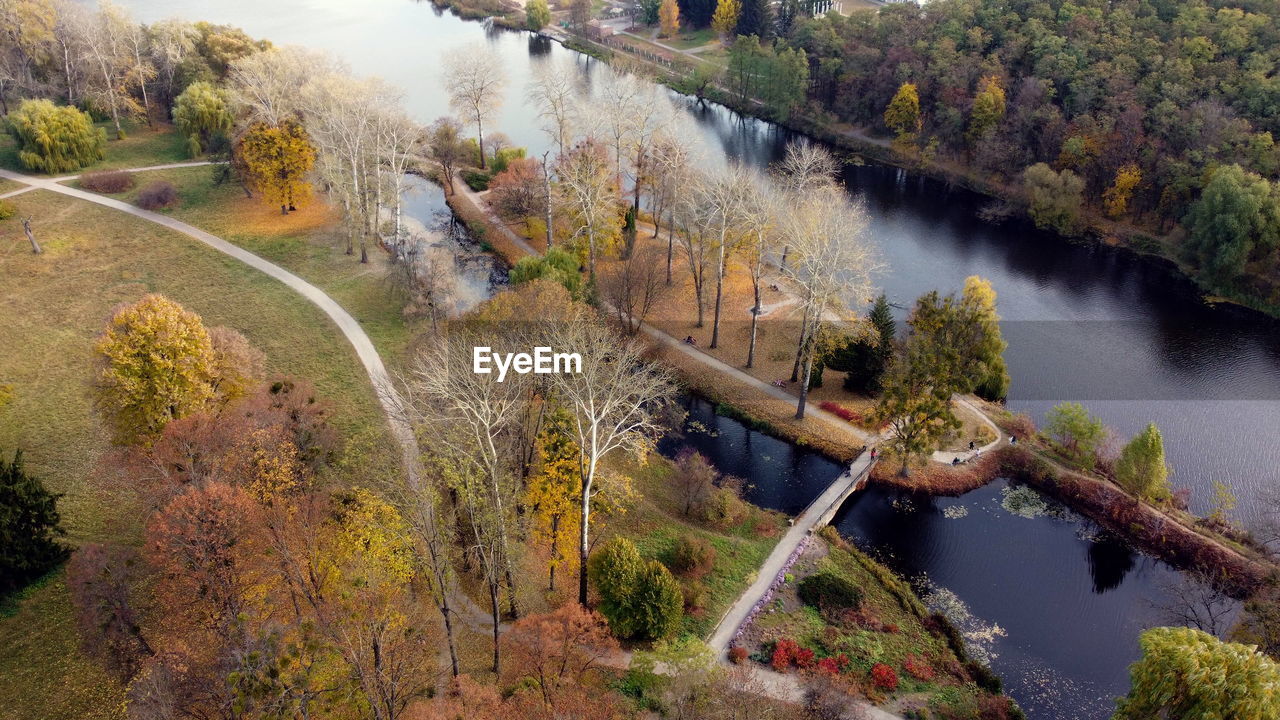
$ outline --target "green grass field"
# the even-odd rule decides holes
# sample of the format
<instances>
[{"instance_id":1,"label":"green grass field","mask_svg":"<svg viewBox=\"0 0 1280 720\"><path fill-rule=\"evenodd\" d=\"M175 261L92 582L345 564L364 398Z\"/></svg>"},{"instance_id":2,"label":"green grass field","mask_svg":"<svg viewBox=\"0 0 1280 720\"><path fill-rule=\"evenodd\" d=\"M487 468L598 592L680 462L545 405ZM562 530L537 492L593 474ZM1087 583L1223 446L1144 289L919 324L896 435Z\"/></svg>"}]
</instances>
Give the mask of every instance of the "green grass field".
<instances>
[{"instance_id":1,"label":"green grass field","mask_svg":"<svg viewBox=\"0 0 1280 720\"><path fill-rule=\"evenodd\" d=\"M277 208L257 198L247 198L238 184L214 185L210 167L196 167L138 173L136 187L118 196L131 203L143 186L155 181L168 181L177 189L180 200L176 206L163 212L221 237L286 268L326 291L360 322L390 366L396 366L408 347L414 328L400 313L405 300L390 279L386 253L377 248L369 248L369 264L358 263L358 247L354 256L345 255L345 240L337 227L336 216L316 198L296 212L283 217Z\"/></svg>"},{"instance_id":2,"label":"green grass field","mask_svg":"<svg viewBox=\"0 0 1280 720\"><path fill-rule=\"evenodd\" d=\"M63 497L60 506L71 543L108 539L126 541L137 539L141 521L125 497L99 489L90 478L97 459L108 449L106 434L91 405L92 341L115 306L160 291L202 315L207 324L235 327L266 354L269 371L309 378L334 408L334 422L348 441L350 461L338 470L347 481L375 483L397 467L398 457L368 379L347 342L321 311L281 284L189 238L100 206L43 191L34 191L12 199L21 216L29 216L46 253L33 256L14 218L0 223L0 275L6 279L0 294L0 381L14 386L14 401L0 412L0 453L22 448L29 468ZM29 591L0 623L0 718L117 718L121 691L76 650L75 630L59 572ZM297 239L277 242L279 248L302 246Z\"/></svg>"},{"instance_id":3,"label":"green grass field","mask_svg":"<svg viewBox=\"0 0 1280 720\"><path fill-rule=\"evenodd\" d=\"M718 39L715 31L709 28L678 32L675 37L658 39L658 42L682 50L688 50L712 43Z\"/></svg>"},{"instance_id":4,"label":"green grass field","mask_svg":"<svg viewBox=\"0 0 1280 720\"><path fill-rule=\"evenodd\" d=\"M717 550L713 570L701 580L708 593L702 613L684 616L684 631L705 638L730 606L755 578L757 571L777 543L787 523L780 514L753 509L753 515L739 527L715 528L682 515L672 481L673 464L664 458L655 458L643 467L628 463L618 469L631 476L637 496L636 503L623 516L605 522L605 535L620 534L632 539L645 557L665 561L681 536L697 537L708 541Z\"/></svg>"},{"instance_id":5,"label":"green grass field","mask_svg":"<svg viewBox=\"0 0 1280 720\"><path fill-rule=\"evenodd\" d=\"M185 162L190 160L185 143L179 134L170 125L158 123L152 128L137 122L130 121L123 123L127 137L123 140L115 140L113 123L97 123L97 127L107 129L106 158L100 162L69 174L96 170L129 168ZM15 139L6 132L0 135L0 167L18 172L31 173L17 160L18 145Z\"/></svg>"}]
</instances>

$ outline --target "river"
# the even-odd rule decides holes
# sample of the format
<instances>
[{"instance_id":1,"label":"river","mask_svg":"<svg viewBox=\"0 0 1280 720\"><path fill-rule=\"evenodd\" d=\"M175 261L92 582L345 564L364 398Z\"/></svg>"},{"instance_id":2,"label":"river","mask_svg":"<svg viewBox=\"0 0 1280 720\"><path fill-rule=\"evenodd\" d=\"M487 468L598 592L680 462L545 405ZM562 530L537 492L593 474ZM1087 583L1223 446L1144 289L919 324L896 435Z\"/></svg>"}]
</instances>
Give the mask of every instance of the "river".
<instances>
[{"instance_id":1,"label":"river","mask_svg":"<svg viewBox=\"0 0 1280 720\"><path fill-rule=\"evenodd\" d=\"M1214 480L1227 484L1241 499L1237 517L1252 521L1260 491L1280 484L1280 324L1249 311L1206 305L1190 283L1159 264L1107 246L1068 243L1017 222L994 227L974 219L983 198L885 165L849 165L844 172L845 185L868 207L871 234L889 268L878 280L900 313L927 289L958 290L967 275L978 274L991 280L998 294L1013 381L1009 406L1041 420L1053 403L1081 400L1125 438L1153 420L1163 431L1175 483L1190 488L1192 509L1207 510ZM1034 718L1102 718L1110 714L1110 699L1126 689L1125 665L1137 656L1136 633L1155 620L1149 606L1173 574L1162 564L1135 554L1066 512L1026 519L1003 510L999 484L958 499L912 504L893 494L874 491L860 495L836 518L839 529L912 578L955 593L979 624L998 624L1008 635L993 637L994 666ZM482 41L500 54L510 80L495 128L536 155L549 144L523 98L534 68L546 62L567 62L590 78L600 63L529 34L491 29L411 0L222 0L122 0L146 23L172 16L237 25L256 37L332 51L356 73L379 76L404 90L407 108L424 123L449 111L440 84L442 55ZM688 436L726 471L743 474L756 486L752 500L791 512L839 472L833 464L777 441L711 416L725 431L715 437L697 432ZM664 92L692 120L711 164L734 160L764 166L780 157L791 133L772 125Z\"/></svg>"}]
</instances>

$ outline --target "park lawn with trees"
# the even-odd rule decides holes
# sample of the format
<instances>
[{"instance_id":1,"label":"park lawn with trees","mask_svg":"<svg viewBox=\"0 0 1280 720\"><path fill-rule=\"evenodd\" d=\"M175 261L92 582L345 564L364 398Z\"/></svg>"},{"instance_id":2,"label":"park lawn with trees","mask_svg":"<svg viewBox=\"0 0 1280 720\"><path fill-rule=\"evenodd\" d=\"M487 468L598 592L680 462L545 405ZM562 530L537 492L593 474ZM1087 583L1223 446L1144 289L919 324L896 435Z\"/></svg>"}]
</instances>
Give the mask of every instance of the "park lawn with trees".
<instances>
[{"instance_id":1,"label":"park lawn with trees","mask_svg":"<svg viewBox=\"0 0 1280 720\"><path fill-rule=\"evenodd\" d=\"M698 583L706 593L702 602L683 616L681 630L705 638L730 606L755 578L758 569L786 530L786 520L781 514L742 503L743 519L726 527L683 515L677 476L679 471L674 462L656 455L643 465L630 460L620 463L617 471L630 474L636 494L636 502L624 513L605 522L603 536L622 536L634 541L645 559L656 559L670 566L674 549L681 537L703 541L714 547L715 555L710 571L698 578L686 577L675 571L677 579L685 584Z\"/></svg>"},{"instance_id":2,"label":"park lawn with trees","mask_svg":"<svg viewBox=\"0 0 1280 720\"><path fill-rule=\"evenodd\" d=\"M125 139L118 140L113 136L114 126L110 121L95 123L95 127L107 130L108 138L105 148L105 159L72 172L53 174L58 175L80 174L88 171L144 167L194 161L187 149L186 142L171 124L154 122L151 128L139 120L121 121L127 132ZM18 159L18 143L8 132L1 132L0 137L0 167L25 174L41 175L22 166Z\"/></svg>"},{"instance_id":3,"label":"park lawn with trees","mask_svg":"<svg viewBox=\"0 0 1280 720\"><path fill-rule=\"evenodd\" d=\"M168 182L177 190L178 203L162 212L205 230L277 264L322 288L358 320L388 364L394 365L402 359L414 333L415 324L401 313L406 300L390 275L390 263L385 253L371 253L369 263L359 264L356 257L345 255L338 215L320 196L285 216L276 207L256 195L249 199L239 184L231 181L215 184L209 167L192 167L138 173L136 187L116 197L135 204L141 189L154 182Z\"/></svg>"},{"instance_id":4,"label":"park lawn with trees","mask_svg":"<svg viewBox=\"0 0 1280 720\"><path fill-rule=\"evenodd\" d=\"M88 386L93 377L92 343L114 306L158 291L199 312L210 324L234 327L265 353L268 372L308 378L333 406L333 423L348 444L347 463L338 473L359 471L376 476L395 471L399 461L372 388L347 341L320 311L285 286L184 236L106 208L39 190L10 199L22 215L30 215L45 252L34 256L23 242L2 249L9 300L3 313L7 350L0 359L0 376L14 388L12 403L0 410L0 449L23 448L26 467L52 490L65 494L59 505L70 543L137 540L141 518L130 511L132 500L96 489L91 480L96 462L109 447L109 434L93 408ZM25 592L10 615L0 620L0 675L23 680L5 684L0 704L18 716L113 717L120 689L78 651L62 570ZM0 222L0 234L22 237L17 218Z\"/></svg>"}]
</instances>

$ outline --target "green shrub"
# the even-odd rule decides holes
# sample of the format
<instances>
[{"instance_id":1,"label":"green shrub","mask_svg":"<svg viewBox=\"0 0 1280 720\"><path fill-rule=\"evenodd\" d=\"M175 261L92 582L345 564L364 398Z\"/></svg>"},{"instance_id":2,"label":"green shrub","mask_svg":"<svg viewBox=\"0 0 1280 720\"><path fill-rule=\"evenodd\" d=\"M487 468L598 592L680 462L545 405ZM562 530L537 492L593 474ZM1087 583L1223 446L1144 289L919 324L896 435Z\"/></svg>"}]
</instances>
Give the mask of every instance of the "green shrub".
<instances>
[{"instance_id":1,"label":"green shrub","mask_svg":"<svg viewBox=\"0 0 1280 720\"><path fill-rule=\"evenodd\" d=\"M16 214L16 207L11 202L4 200L0 200L0 220L6 220L12 217ZM4 403L0 403L1 406Z\"/></svg>"},{"instance_id":2,"label":"green shrub","mask_svg":"<svg viewBox=\"0 0 1280 720\"><path fill-rule=\"evenodd\" d=\"M716 558L716 549L705 539L685 535L680 537L672 551L669 566L673 572L692 578L700 578L708 574L714 566Z\"/></svg>"},{"instance_id":3,"label":"green shrub","mask_svg":"<svg viewBox=\"0 0 1280 720\"><path fill-rule=\"evenodd\" d=\"M598 609L607 620L613 632L620 637L641 640L651 640L669 636L679 627L684 603L683 593L678 583L665 566L656 561L645 562L632 542L624 538L613 538L588 559L588 578L600 598Z\"/></svg>"},{"instance_id":4,"label":"green shrub","mask_svg":"<svg viewBox=\"0 0 1280 720\"><path fill-rule=\"evenodd\" d=\"M19 144L18 158L24 168L49 173L69 172L105 159L106 134L102 128L95 128L89 115L73 107L57 106L48 100L25 100L20 107L7 116L9 131Z\"/></svg>"},{"instance_id":5,"label":"green shrub","mask_svg":"<svg viewBox=\"0 0 1280 720\"><path fill-rule=\"evenodd\" d=\"M821 572L805 577L799 584L797 590L799 598L806 604L816 608L836 610L861 606L862 599L862 591L844 578L829 572Z\"/></svg>"},{"instance_id":6,"label":"green shrub","mask_svg":"<svg viewBox=\"0 0 1280 720\"><path fill-rule=\"evenodd\" d=\"M487 190L489 183L492 178L491 174L487 172L478 170L464 170L461 174L464 181L474 192L481 192Z\"/></svg>"},{"instance_id":7,"label":"green shrub","mask_svg":"<svg viewBox=\"0 0 1280 720\"><path fill-rule=\"evenodd\" d=\"M512 268L509 275L510 284L516 285L542 278L554 280L564 286L574 298L580 298L582 291L582 281L577 257L561 248L553 248L542 256L527 256L519 260Z\"/></svg>"}]
</instances>

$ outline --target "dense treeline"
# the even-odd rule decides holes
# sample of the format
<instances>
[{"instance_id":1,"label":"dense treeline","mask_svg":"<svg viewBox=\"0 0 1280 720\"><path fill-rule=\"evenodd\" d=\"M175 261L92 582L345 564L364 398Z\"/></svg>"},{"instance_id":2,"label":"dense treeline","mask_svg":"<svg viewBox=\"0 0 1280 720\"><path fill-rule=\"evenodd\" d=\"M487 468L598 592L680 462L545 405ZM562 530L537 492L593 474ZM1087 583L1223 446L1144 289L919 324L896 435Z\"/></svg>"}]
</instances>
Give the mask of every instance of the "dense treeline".
<instances>
[{"instance_id":1,"label":"dense treeline","mask_svg":"<svg viewBox=\"0 0 1280 720\"><path fill-rule=\"evenodd\" d=\"M894 3L876 10L795 19L777 46L804 50L810 66L808 96L837 119L897 134L900 149L928 160L953 160L971 167L985 178L1024 189L1037 223L1070 233L1080 230L1079 214L1090 211L1166 233L1182 223L1190 237L1176 249L1203 270L1204 279L1219 290L1275 304L1280 297L1276 271L1277 193L1269 181L1280 169L1280 153L1272 136L1280 130L1280 4L1272 0L1123 0L1119 2L1043 0L937 0L926 4ZM1215 206L1233 215L1228 227L1198 221L1191 213L1222 167L1231 168Z\"/></svg>"}]
</instances>

